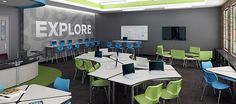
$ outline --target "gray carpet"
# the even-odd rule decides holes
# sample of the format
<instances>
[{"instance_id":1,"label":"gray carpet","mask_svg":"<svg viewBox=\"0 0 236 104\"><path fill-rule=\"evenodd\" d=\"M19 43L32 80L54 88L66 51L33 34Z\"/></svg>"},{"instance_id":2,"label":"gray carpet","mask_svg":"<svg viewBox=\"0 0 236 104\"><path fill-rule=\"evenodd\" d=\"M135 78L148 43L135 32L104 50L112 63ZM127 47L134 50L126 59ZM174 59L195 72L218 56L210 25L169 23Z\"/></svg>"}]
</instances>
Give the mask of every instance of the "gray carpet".
<instances>
[{"instance_id":1,"label":"gray carpet","mask_svg":"<svg viewBox=\"0 0 236 104\"><path fill-rule=\"evenodd\" d=\"M216 94L214 95L213 91L210 87L203 101L200 101L200 98L203 88L200 87L200 83L202 78L202 74L200 70L201 69L196 68L195 63L188 63L189 66L187 68L183 68L181 64L181 62L177 62L173 65L176 70L182 75L183 79L183 87L181 92L180 97L181 104L216 104L218 95ZM73 81L74 69L74 60L70 58L67 62L63 62L63 60L60 60L59 63L41 63L41 65L43 65L57 68L61 70L62 72L62 77L71 79L71 87L70 87L72 94L72 103L75 104L88 104L89 100L89 86L88 77L86 77L86 79L85 84L81 85L81 73L79 73L77 79ZM124 94L124 86L122 85L117 84L116 87L116 104L129 104L130 102L130 92L128 87L128 90L127 95ZM104 90L101 88L95 89L95 93L93 99L93 104L107 104L107 101ZM220 104L236 104L232 102L231 97L229 91L225 90L227 91L223 91L221 98ZM166 104L176 104L176 100L171 100L166 102ZM150 59L155 59L155 57L153 56L146 56ZM219 79L225 83L231 84L229 82L221 79ZM140 89L139 93L143 93L145 91L141 89ZM235 101L236 103L236 97L234 94Z\"/></svg>"}]
</instances>

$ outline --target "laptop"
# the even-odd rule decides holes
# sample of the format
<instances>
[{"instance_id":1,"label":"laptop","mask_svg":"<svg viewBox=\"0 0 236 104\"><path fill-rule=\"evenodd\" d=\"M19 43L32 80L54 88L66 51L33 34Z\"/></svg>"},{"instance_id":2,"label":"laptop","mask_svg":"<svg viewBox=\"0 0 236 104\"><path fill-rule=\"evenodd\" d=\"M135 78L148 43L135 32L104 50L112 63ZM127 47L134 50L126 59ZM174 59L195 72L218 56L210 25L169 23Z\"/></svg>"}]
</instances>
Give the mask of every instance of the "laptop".
<instances>
[{"instance_id":1,"label":"laptop","mask_svg":"<svg viewBox=\"0 0 236 104\"><path fill-rule=\"evenodd\" d=\"M162 74L164 71L164 62L162 61L150 61L149 64L149 70L151 74Z\"/></svg>"},{"instance_id":2,"label":"laptop","mask_svg":"<svg viewBox=\"0 0 236 104\"><path fill-rule=\"evenodd\" d=\"M95 51L95 57L102 58L102 51Z\"/></svg>"},{"instance_id":3,"label":"laptop","mask_svg":"<svg viewBox=\"0 0 236 104\"><path fill-rule=\"evenodd\" d=\"M134 65L135 64L132 63L123 65L122 64L123 76L129 79L134 79L138 77L135 73L135 70Z\"/></svg>"},{"instance_id":4,"label":"laptop","mask_svg":"<svg viewBox=\"0 0 236 104\"><path fill-rule=\"evenodd\" d=\"M123 37L123 40L127 41L128 39L128 37Z\"/></svg>"},{"instance_id":5,"label":"laptop","mask_svg":"<svg viewBox=\"0 0 236 104\"><path fill-rule=\"evenodd\" d=\"M149 62L147 58L140 57L136 57L136 64L139 66L148 67L148 62Z\"/></svg>"}]
</instances>

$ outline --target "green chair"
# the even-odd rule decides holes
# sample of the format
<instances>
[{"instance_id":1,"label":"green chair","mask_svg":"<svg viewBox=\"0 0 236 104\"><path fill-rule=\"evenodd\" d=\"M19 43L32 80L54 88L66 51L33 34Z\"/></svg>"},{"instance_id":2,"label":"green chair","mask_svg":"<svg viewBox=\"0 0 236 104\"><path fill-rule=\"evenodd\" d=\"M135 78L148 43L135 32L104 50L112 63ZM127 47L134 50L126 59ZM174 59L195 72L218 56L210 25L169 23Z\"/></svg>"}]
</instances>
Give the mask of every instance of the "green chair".
<instances>
[{"instance_id":1,"label":"green chair","mask_svg":"<svg viewBox=\"0 0 236 104\"><path fill-rule=\"evenodd\" d=\"M164 51L164 49L163 45L157 45L157 49L159 47L163 49L163 53L167 54L171 53L168 51Z\"/></svg>"},{"instance_id":2,"label":"green chair","mask_svg":"<svg viewBox=\"0 0 236 104\"><path fill-rule=\"evenodd\" d=\"M107 98L108 100L108 92L106 87L109 85L109 81L107 80L102 79L93 77L91 75L90 80L90 84L93 90L95 87L103 87L105 91ZM95 64L94 68L91 61L84 60L86 61L84 61L85 67L85 69L88 70L89 73L96 71L100 66L100 64L99 63Z\"/></svg>"},{"instance_id":3,"label":"green chair","mask_svg":"<svg viewBox=\"0 0 236 104\"><path fill-rule=\"evenodd\" d=\"M93 70L95 71L95 69L92 62L88 60L83 60L85 72L84 80L83 78L82 83L84 83L86 77L86 73L87 73Z\"/></svg>"},{"instance_id":4,"label":"green chair","mask_svg":"<svg viewBox=\"0 0 236 104\"><path fill-rule=\"evenodd\" d=\"M82 77L82 79L81 84L83 82L83 78L85 78L85 74L86 74L83 61L82 59L75 59L75 68L74 79L73 77L74 81L77 75L78 71L82 71L83 72Z\"/></svg>"},{"instance_id":5,"label":"green chair","mask_svg":"<svg viewBox=\"0 0 236 104\"><path fill-rule=\"evenodd\" d=\"M159 99L162 93L162 88L163 84L161 82L161 84L154 86L148 86L148 87L145 92L144 94L137 95L134 97L136 101L140 104L155 104L159 103Z\"/></svg>"},{"instance_id":6,"label":"green chair","mask_svg":"<svg viewBox=\"0 0 236 104\"><path fill-rule=\"evenodd\" d=\"M159 56L162 56L164 58L162 59L167 58L171 58L171 56L168 52L164 52L163 49L163 47L159 46L157 46L157 53L156 51L157 56L156 60L158 60Z\"/></svg>"},{"instance_id":7,"label":"green chair","mask_svg":"<svg viewBox=\"0 0 236 104\"><path fill-rule=\"evenodd\" d=\"M198 60L198 63L201 68L201 62L204 61L211 61L211 60L213 56L213 52L211 51L200 51L199 57L195 57L196 60Z\"/></svg>"},{"instance_id":8,"label":"green chair","mask_svg":"<svg viewBox=\"0 0 236 104\"><path fill-rule=\"evenodd\" d=\"M194 57L198 57L200 53L200 47L190 47L189 52L190 53L186 53L186 56Z\"/></svg>"},{"instance_id":9,"label":"green chair","mask_svg":"<svg viewBox=\"0 0 236 104\"><path fill-rule=\"evenodd\" d=\"M185 67L186 63L185 51L183 50L178 50L172 49L171 51L171 55L172 59L170 63L173 64L173 61L176 60L183 60L183 67Z\"/></svg>"},{"instance_id":10,"label":"green chair","mask_svg":"<svg viewBox=\"0 0 236 104\"><path fill-rule=\"evenodd\" d=\"M181 90L182 86L182 79L175 81L170 81L167 86L166 89L162 89L162 93L161 97L163 100L165 104L165 100L177 99L177 104L179 104L179 94Z\"/></svg>"}]
</instances>

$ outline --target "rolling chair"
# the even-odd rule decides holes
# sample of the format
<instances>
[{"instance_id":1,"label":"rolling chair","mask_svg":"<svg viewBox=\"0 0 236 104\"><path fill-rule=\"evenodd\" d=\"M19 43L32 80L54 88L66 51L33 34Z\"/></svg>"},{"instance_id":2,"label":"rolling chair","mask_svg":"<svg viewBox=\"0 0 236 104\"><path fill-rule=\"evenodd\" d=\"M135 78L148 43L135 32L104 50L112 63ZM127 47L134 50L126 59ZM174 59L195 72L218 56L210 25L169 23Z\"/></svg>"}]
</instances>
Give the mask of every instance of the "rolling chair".
<instances>
[{"instance_id":1,"label":"rolling chair","mask_svg":"<svg viewBox=\"0 0 236 104\"><path fill-rule=\"evenodd\" d=\"M137 51L138 56L139 54L139 49L141 48L142 42L140 40L138 43L137 41L134 45L134 47Z\"/></svg>"},{"instance_id":2,"label":"rolling chair","mask_svg":"<svg viewBox=\"0 0 236 104\"><path fill-rule=\"evenodd\" d=\"M135 55L135 51L133 43L127 42L126 45L126 52L127 54L128 50L132 50L134 55Z\"/></svg>"},{"instance_id":3,"label":"rolling chair","mask_svg":"<svg viewBox=\"0 0 236 104\"><path fill-rule=\"evenodd\" d=\"M58 45L56 48L56 60L58 64L58 56L62 58L64 59L62 60L67 61L63 58L66 56L66 53L64 51L64 46L62 45Z\"/></svg>"},{"instance_id":4,"label":"rolling chair","mask_svg":"<svg viewBox=\"0 0 236 104\"><path fill-rule=\"evenodd\" d=\"M56 88L56 89L69 92L70 90L70 80L68 79L64 79L59 77L58 76L54 82L54 88Z\"/></svg>"},{"instance_id":5,"label":"rolling chair","mask_svg":"<svg viewBox=\"0 0 236 104\"><path fill-rule=\"evenodd\" d=\"M115 45L115 50L117 51L121 50L122 54L123 52L123 50L122 43L116 42Z\"/></svg>"},{"instance_id":6,"label":"rolling chair","mask_svg":"<svg viewBox=\"0 0 236 104\"><path fill-rule=\"evenodd\" d=\"M108 51L110 48L113 52L114 51L114 47L112 47L112 42L111 41L107 41L106 47L107 45Z\"/></svg>"}]
</instances>

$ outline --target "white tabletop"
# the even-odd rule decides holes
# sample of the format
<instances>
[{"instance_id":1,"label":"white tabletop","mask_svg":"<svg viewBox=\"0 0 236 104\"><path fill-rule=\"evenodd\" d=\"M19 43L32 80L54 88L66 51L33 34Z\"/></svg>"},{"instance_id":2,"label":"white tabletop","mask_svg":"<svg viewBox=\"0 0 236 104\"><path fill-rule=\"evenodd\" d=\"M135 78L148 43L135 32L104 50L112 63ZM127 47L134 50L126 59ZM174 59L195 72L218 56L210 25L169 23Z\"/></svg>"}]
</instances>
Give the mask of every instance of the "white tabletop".
<instances>
[{"instance_id":1,"label":"white tabletop","mask_svg":"<svg viewBox=\"0 0 236 104\"><path fill-rule=\"evenodd\" d=\"M130 40L114 40L111 42L118 42L123 43L130 42L135 43L140 41Z\"/></svg>"},{"instance_id":2,"label":"white tabletop","mask_svg":"<svg viewBox=\"0 0 236 104\"><path fill-rule=\"evenodd\" d=\"M98 57L94 57L94 53L92 56L92 53L87 53L85 54L80 55L76 57L75 58L75 59L79 58L80 59L84 59L94 61L101 63L105 63L114 62L114 60L107 57L103 57L99 58Z\"/></svg>"},{"instance_id":3,"label":"white tabletop","mask_svg":"<svg viewBox=\"0 0 236 104\"><path fill-rule=\"evenodd\" d=\"M32 84L34 85L30 85L26 91L26 92L22 97L20 100L21 101L26 101L35 100L44 99L58 97L69 96L72 94L69 92L67 92L59 90L52 88L47 87L39 85L38 85Z\"/></svg>"},{"instance_id":4,"label":"white tabletop","mask_svg":"<svg viewBox=\"0 0 236 104\"><path fill-rule=\"evenodd\" d=\"M169 70L159 71L159 73L155 73L155 74L150 73L150 71L146 70L137 70L135 72L135 76L137 77L133 78L130 78L132 79L127 78L124 76L122 75L124 74L120 74L114 77L108 79L109 81L113 81L114 82L123 84L131 86L145 81L155 79L171 78L181 78L181 76L177 71L173 70Z\"/></svg>"},{"instance_id":5,"label":"white tabletop","mask_svg":"<svg viewBox=\"0 0 236 104\"><path fill-rule=\"evenodd\" d=\"M13 103L14 104L14 102L18 101L21 96L18 97L10 99L1 99L0 97L0 104L5 104L8 103L6 104L11 103L9 104ZM27 90L25 89L29 86L27 85L23 85L19 87L16 87L16 89L25 90Z\"/></svg>"},{"instance_id":6,"label":"white tabletop","mask_svg":"<svg viewBox=\"0 0 236 104\"><path fill-rule=\"evenodd\" d=\"M88 74L88 75L101 78L103 79L107 79L114 76L122 73L122 64L118 63L117 62L117 67L115 67L116 62L114 61L113 61L109 63L101 63L101 67L97 70Z\"/></svg>"},{"instance_id":7,"label":"white tabletop","mask_svg":"<svg viewBox=\"0 0 236 104\"><path fill-rule=\"evenodd\" d=\"M125 53L119 53L118 60L120 61L124 61L133 60L130 58L131 54ZM110 56L110 58L116 60L117 58L117 54Z\"/></svg>"},{"instance_id":8,"label":"white tabletop","mask_svg":"<svg viewBox=\"0 0 236 104\"><path fill-rule=\"evenodd\" d=\"M43 104L60 104L65 102L66 101L70 100L72 97L70 96L65 96L63 97L59 97L46 99L38 100L27 101L18 103L19 104L27 104L38 101L43 101Z\"/></svg>"},{"instance_id":9,"label":"white tabletop","mask_svg":"<svg viewBox=\"0 0 236 104\"><path fill-rule=\"evenodd\" d=\"M236 71L230 66L223 66L225 67L220 67L208 68L207 70L214 73L224 76L231 78L236 80Z\"/></svg>"}]
</instances>

